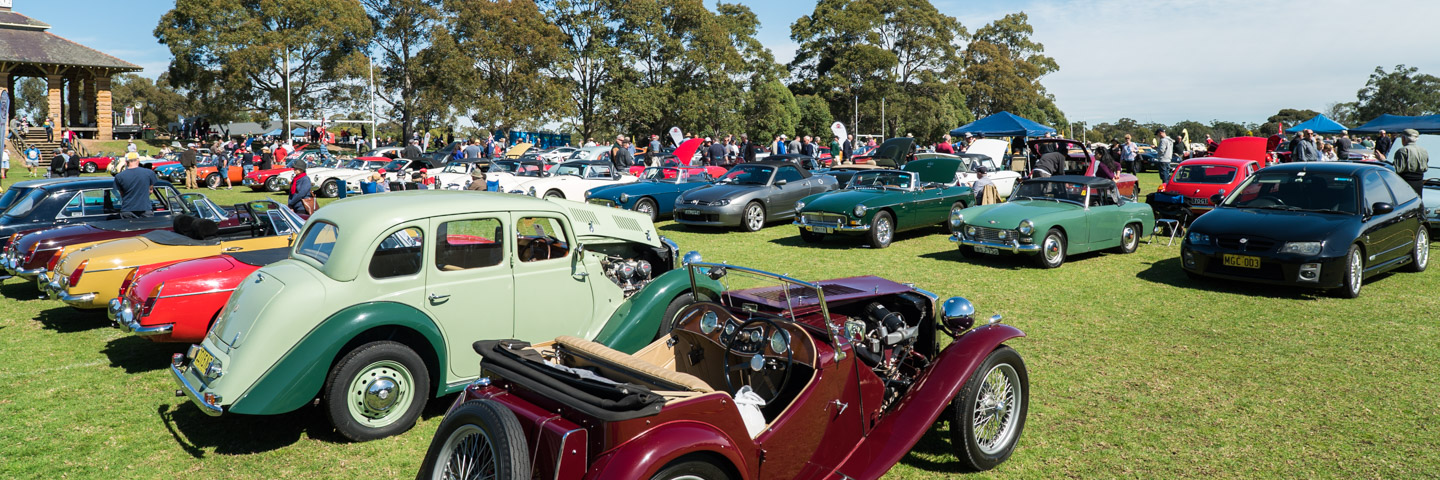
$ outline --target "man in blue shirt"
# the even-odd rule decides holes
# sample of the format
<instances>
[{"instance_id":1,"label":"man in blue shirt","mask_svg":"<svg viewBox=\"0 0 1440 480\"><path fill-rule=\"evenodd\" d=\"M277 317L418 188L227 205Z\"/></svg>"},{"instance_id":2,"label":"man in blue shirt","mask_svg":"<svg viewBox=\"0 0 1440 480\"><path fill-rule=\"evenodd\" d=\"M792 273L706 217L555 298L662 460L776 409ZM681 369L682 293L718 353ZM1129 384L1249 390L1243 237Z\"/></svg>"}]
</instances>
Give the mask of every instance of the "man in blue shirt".
<instances>
[{"instance_id":1,"label":"man in blue shirt","mask_svg":"<svg viewBox=\"0 0 1440 480\"><path fill-rule=\"evenodd\" d=\"M126 159L127 168L114 177L114 181L121 200L120 210L124 213L140 217L147 217L151 215L150 193L153 186L159 183L156 173L151 169L139 168L139 158Z\"/></svg>"}]
</instances>

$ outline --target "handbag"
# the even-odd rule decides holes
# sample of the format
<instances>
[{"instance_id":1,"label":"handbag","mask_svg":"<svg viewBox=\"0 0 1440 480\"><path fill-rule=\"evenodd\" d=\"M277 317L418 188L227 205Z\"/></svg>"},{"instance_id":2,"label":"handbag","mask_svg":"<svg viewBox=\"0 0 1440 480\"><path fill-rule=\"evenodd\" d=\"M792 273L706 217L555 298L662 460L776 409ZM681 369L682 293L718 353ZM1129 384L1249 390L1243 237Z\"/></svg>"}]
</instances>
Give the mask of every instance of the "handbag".
<instances>
[{"instance_id":1,"label":"handbag","mask_svg":"<svg viewBox=\"0 0 1440 480\"><path fill-rule=\"evenodd\" d=\"M306 212L307 215L313 215L318 208L315 197L313 195L302 198L302 203L307 211Z\"/></svg>"}]
</instances>

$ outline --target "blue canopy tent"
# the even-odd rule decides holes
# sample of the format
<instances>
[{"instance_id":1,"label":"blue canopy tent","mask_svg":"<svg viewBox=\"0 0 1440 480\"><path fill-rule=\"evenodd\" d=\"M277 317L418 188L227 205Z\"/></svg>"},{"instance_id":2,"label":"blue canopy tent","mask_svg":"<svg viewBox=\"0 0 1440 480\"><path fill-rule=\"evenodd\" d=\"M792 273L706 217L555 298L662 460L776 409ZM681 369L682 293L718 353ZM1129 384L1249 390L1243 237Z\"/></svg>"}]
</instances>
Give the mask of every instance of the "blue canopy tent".
<instances>
[{"instance_id":1,"label":"blue canopy tent","mask_svg":"<svg viewBox=\"0 0 1440 480\"><path fill-rule=\"evenodd\" d=\"M1042 125L1028 119L1006 112L999 112L950 131L951 136L959 136L967 133L983 135L987 137L1038 137L1057 132L1054 128Z\"/></svg>"},{"instance_id":2,"label":"blue canopy tent","mask_svg":"<svg viewBox=\"0 0 1440 480\"><path fill-rule=\"evenodd\" d=\"M299 136L306 135L309 131L306 129L297 127L291 131L291 136ZM264 135L273 136L280 136L283 130L278 128L267 133Z\"/></svg>"},{"instance_id":3,"label":"blue canopy tent","mask_svg":"<svg viewBox=\"0 0 1440 480\"><path fill-rule=\"evenodd\" d=\"M1337 134L1348 129L1346 127L1326 117L1323 113L1303 122L1296 124L1286 129L1286 133L1296 133L1308 129L1320 134Z\"/></svg>"},{"instance_id":4,"label":"blue canopy tent","mask_svg":"<svg viewBox=\"0 0 1440 480\"><path fill-rule=\"evenodd\" d=\"M1387 114L1382 115L1350 131L1356 133L1377 133L1381 130L1391 133L1399 132L1405 129L1414 129L1423 134L1440 134L1440 115L1414 116L1403 116Z\"/></svg>"}]
</instances>

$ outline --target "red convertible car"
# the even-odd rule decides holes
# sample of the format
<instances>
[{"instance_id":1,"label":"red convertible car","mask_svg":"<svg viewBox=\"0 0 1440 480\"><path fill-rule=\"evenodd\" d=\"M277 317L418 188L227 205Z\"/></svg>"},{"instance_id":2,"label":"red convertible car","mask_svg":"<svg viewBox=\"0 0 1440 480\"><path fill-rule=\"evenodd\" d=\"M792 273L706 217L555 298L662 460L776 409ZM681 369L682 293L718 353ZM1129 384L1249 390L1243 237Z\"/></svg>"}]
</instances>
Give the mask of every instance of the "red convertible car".
<instances>
[{"instance_id":1,"label":"red convertible car","mask_svg":"<svg viewBox=\"0 0 1440 480\"><path fill-rule=\"evenodd\" d=\"M241 251L195 259L149 265L136 268L122 284L119 298L112 300L106 314L123 330L157 342L182 342L197 343L201 341L219 312L229 299L232 292L246 276L263 266L288 257L289 247L263 250Z\"/></svg>"},{"instance_id":2,"label":"red convertible car","mask_svg":"<svg viewBox=\"0 0 1440 480\"><path fill-rule=\"evenodd\" d=\"M1265 166L1270 157L1266 150L1266 139L1258 137L1234 137L1223 140L1212 156L1185 160L1174 167L1171 177L1154 193L1147 196L1147 202L1154 207L1157 218L1177 219L1186 224L1194 218L1214 208L1214 195L1223 196L1231 192L1245 180Z\"/></svg>"},{"instance_id":3,"label":"red convertible car","mask_svg":"<svg viewBox=\"0 0 1440 480\"><path fill-rule=\"evenodd\" d=\"M109 165L114 161L114 157L110 155L103 155L84 158L79 160L82 171L86 173L94 173L98 171L102 171L108 169Z\"/></svg>"},{"instance_id":4,"label":"red convertible car","mask_svg":"<svg viewBox=\"0 0 1440 480\"><path fill-rule=\"evenodd\" d=\"M692 165L688 162L680 162L681 158L689 159L694 157L696 151L703 142L703 139L694 138L682 142L677 149L670 153L665 154L660 160L660 167L685 167ZM704 166L705 171L713 178L718 178L724 175L728 170L719 166ZM643 163L629 167L628 174L634 176L640 176L646 167Z\"/></svg>"},{"instance_id":5,"label":"red convertible car","mask_svg":"<svg viewBox=\"0 0 1440 480\"><path fill-rule=\"evenodd\" d=\"M441 423L421 467L420 478L573 479L876 479L892 468L936 423L948 421L959 469L977 471L996 467L1010 457L1022 432L1028 406L1028 374L1020 354L1003 343L1025 335L995 318L973 329L974 306L959 297L940 303L934 294L877 277L855 277L812 283L738 266L692 262L687 265L698 301L675 311L670 332L631 356L573 336L535 345L513 340L476 341L486 375L466 388ZM710 291L693 279L703 276L723 284L723 292ZM955 339L941 347L940 332Z\"/></svg>"}]
</instances>

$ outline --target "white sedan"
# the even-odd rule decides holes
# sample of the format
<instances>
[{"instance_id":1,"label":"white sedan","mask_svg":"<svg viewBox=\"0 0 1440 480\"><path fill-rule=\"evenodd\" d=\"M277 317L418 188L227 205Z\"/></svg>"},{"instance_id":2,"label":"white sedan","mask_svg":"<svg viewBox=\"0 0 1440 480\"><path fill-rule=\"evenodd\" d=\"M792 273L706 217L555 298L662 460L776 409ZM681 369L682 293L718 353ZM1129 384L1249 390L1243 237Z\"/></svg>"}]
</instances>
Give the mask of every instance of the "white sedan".
<instances>
[{"instance_id":1,"label":"white sedan","mask_svg":"<svg viewBox=\"0 0 1440 480\"><path fill-rule=\"evenodd\" d=\"M1000 196L1006 198L1011 194L1015 185L1022 175L1008 168L1008 157L1006 153L1009 147L1008 143L1002 140L994 139L981 139L974 142L961 156L965 157L965 161L968 171L961 174L956 185L971 186L979 177L973 172L977 166L984 166L988 171L987 175L995 185ZM977 196L981 193L975 192Z\"/></svg>"},{"instance_id":2,"label":"white sedan","mask_svg":"<svg viewBox=\"0 0 1440 480\"><path fill-rule=\"evenodd\" d=\"M589 189L601 186L636 182L637 176L624 175L617 171L609 161L599 160L589 160L587 161L570 161L554 167L548 176L524 182L507 191L511 193L515 193L544 198L558 198L584 202L584 193Z\"/></svg>"}]
</instances>

